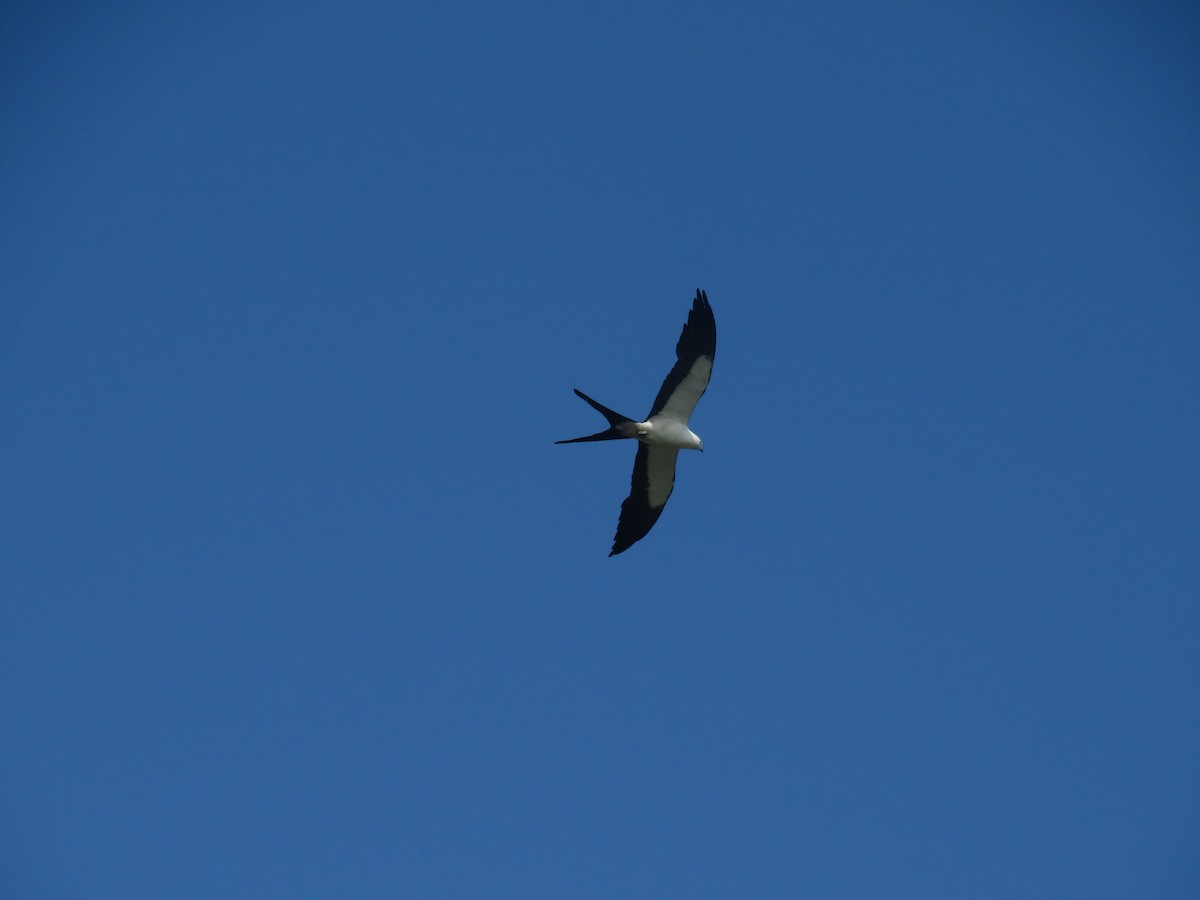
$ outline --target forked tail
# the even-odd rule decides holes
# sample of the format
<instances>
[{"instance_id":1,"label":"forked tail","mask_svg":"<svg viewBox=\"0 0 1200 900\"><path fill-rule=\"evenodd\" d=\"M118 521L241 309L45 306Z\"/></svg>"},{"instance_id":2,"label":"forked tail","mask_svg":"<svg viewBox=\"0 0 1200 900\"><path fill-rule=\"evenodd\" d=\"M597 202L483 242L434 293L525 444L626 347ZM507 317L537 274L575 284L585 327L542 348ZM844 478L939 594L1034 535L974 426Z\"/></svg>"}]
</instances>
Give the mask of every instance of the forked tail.
<instances>
[{"instance_id":1,"label":"forked tail","mask_svg":"<svg viewBox=\"0 0 1200 900\"><path fill-rule=\"evenodd\" d=\"M610 428L596 434L567 440L556 441L555 444L623 439L632 437L632 434L622 433L618 428L625 423L634 423L635 421L611 410L576 389L574 393L603 415L610 424Z\"/></svg>"}]
</instances>

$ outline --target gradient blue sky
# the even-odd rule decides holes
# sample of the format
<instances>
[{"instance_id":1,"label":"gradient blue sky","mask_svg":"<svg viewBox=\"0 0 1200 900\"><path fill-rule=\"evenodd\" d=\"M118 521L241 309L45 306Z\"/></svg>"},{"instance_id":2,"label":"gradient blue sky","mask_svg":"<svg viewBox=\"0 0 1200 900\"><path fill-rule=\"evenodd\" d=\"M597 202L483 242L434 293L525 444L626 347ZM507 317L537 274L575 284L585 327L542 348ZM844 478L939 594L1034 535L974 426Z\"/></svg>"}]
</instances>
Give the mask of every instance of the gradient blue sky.
<instances>
[{"instance_id":1,"label":"gradient blue sky","mask_svg":"<svg viewBox=\"0 0 1200 900\"><path fill-rule=\"evenodd\" d=\"M1200 17L1184 2L608 4L27 4L8 11L0 63L0 419L3 423L0 891L11 898L455 897L1196 898L1200 885ZM692 422L707 450L681 459L675 496L651 535L619 558L606 557L634 455L628 444L552 445L603 426L572 387L630 415L649 410L696 287L707 289L720 329L715 377Z\"/></svg>"}]
</instances>

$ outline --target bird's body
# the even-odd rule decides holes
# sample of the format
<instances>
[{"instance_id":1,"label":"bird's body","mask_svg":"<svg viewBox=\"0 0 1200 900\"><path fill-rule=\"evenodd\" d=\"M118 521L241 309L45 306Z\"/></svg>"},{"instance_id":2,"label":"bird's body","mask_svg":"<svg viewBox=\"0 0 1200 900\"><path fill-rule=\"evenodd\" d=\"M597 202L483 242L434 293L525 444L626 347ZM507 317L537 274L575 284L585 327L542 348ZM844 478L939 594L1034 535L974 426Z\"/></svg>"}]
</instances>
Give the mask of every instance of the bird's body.
<instances>
[{"instance_id":1,"label":"bird's body","mask_svg":"<svg viewBox=\"0 0 1200 900\"><path fill-rule=\"evenodd\" d=\"M631 483L631 493L623 503L611 556L621 552L645 536L657 521L673 489L678 451L684 449L703 450L702 440L688 427L691 414L708 385L715 356L716 336L715 321L705 292L699 289L676 347L677 361L665 380L646 419L640 422L612 411L576 389L575 393L608 419L610 427L601 433L555 443L567 443L633 439L639 442Z\"/></svg>"},{"instance_id":2,"label":"bird's body","mask_svg":"<svg viewBox=\"0 0 1200 900\"><path fill-rule=\"evenodd\" d=\"M644 422L634 424L632 436L645 444L680 449L688 449L703 450L702 441L684 423L660 416L654 416Z\"/></svg>"}]
</instances>

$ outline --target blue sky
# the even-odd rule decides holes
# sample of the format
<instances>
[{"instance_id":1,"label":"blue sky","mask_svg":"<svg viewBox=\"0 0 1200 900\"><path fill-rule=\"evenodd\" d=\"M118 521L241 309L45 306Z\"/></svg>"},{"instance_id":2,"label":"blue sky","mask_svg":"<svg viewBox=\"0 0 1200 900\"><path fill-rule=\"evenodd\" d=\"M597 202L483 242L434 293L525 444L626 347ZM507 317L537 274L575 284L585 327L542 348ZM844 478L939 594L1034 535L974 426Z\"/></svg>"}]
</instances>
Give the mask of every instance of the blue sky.
<instances>
[{"instance_id":1,"label":"blue sky","mask_svg":"<svg viewBox=\"0 0 1200 900\"><path fill-rule=\"evenodd\" d=\"M0 61L0 418L3 422L0 885L6 897L1194 897L1200 888L1200 424L1200 113L1199 17L1183 3L1050 3L669 4L379 4L31 5L9 12ZM634 455L628 444L553 445L604 425L571 388L634 416L650 409L696 287L708 290L720 332L714 379L692 422L707 451L681 458L675 495L652 534L621 557L606 557Z\"/></svg>"}]
</instances>

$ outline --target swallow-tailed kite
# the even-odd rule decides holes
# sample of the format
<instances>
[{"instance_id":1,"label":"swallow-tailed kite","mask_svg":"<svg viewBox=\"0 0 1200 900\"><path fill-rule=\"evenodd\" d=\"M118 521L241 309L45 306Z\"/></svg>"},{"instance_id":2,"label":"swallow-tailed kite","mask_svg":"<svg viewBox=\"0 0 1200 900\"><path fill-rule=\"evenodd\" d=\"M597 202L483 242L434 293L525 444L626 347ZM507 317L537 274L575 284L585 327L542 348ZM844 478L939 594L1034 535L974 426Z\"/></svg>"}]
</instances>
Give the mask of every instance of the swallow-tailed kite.
<instances>
[{"instance_id":1,"label":"swallow-tailed kite","mask_svg":"<svg viewBox=\"0 0 1200 900\"><path fill-rule=\"evenodd\" d=\"M606 417L611 427L594 435L556 442L560 444L633 438L639 441L633 470L630 494L622 503L618 526L610 556L623 552L646 535L660 516L673 489L678 451L682 449L704 450L700 438L688 428L690 416L709 383L716 349L716 325L706 293L699 288L676 347L677 361L665 379L646 420L640 422L616 413L576 389L574 393Z\"/></svg>"}]
</instances>

